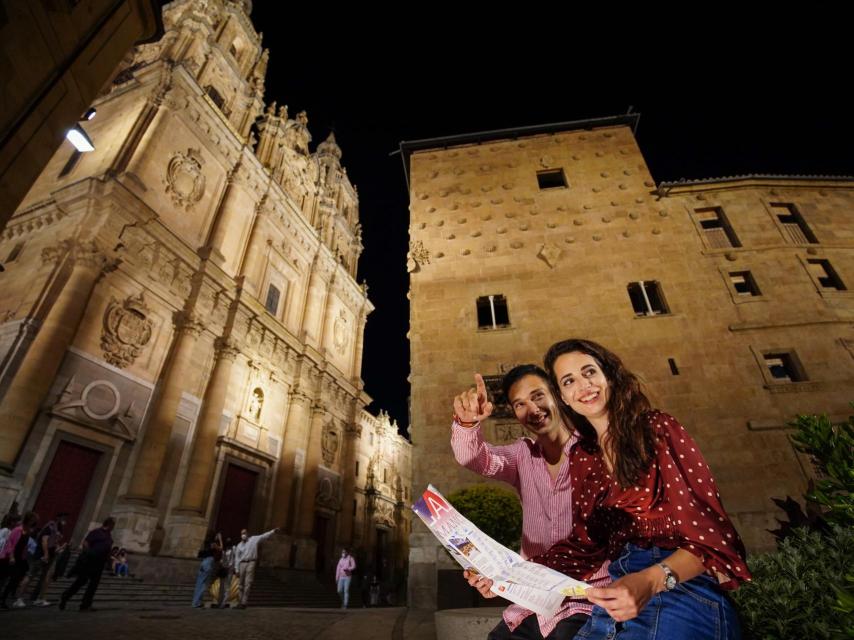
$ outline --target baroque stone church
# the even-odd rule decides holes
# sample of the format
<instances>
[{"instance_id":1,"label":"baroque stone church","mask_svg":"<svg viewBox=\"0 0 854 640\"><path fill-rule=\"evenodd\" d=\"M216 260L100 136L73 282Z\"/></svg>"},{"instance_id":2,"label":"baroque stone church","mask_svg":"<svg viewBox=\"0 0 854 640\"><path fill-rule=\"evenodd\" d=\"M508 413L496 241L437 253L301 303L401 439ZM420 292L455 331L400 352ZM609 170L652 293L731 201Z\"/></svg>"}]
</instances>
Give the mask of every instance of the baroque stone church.
<instances>
[{"instance_id":1,"label":"baroque stone church","mask_svg":"<svg viewBox=\"0 0 854 640\"><path fill-rule=\"evenodd\" d=\"M308 116L264 100L268 54L250 20L251 1L176 0L163 8L164 38L133 48L93 105L98 116L83 124L96 150L82 154L66 144L55 154L0 237L0 381L0 511L34 509L47 519L60 510L70 512L74 541L109 514L117 518L116 541L134 553L193 558L209 529L235 537L243 526L254 532L282 526L286 533L265 546L264 562L281 567L330 568L341 546L353 547L385 580L401 576L408 552L411 446L386 414L370 415L361 377L364 326L373 308L365 285L356 282L357 265L362 249L358 193L341 163L342 152L332 134L312 151Z\"/></svg>"}]
</instances>

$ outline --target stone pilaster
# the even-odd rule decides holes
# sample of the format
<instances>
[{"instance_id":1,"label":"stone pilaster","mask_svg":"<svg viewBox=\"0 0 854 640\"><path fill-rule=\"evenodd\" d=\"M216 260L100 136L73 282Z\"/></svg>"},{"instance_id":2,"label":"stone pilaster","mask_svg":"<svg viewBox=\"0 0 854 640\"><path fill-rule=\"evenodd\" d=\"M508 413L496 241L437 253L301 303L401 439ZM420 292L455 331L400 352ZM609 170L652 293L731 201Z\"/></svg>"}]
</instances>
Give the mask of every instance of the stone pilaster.
<instances>
[{"instance_id":1,"label":"stone pilaster","mask_svg":"<svg viewBox=\"0 0 854 640\"><path fill-rule=\"evenodd\" d=\"M55 295L54 301L43 307L47 309L35 336L13 379L8 385L0 407L0 470L12 471L32 425L58 370L67 349L73 340L97 281L109 265L106 256L91 242L64 241L43 251L42 256L44 266L54 268L55 280L47 295Z\"/></svg>"},{"instance_id":2,"label":"stone pilaster","mask_svg":"<svg viewBox=\"0 0 854 640\"><path fill-rule=\"evenodd\" d=\"M179 312L175 314L175 335L170 363L162 379L162 388L151 410L127 493L124 497L125 504L146 507L137 514L142 523L129 516L129 525L140 531L154 532L156 523L149 520L159 517L156 510L152 513L151 508L156 507L161 474L165 461L174 423L183 391L190 388L198 369L192 360L203 326L191 313ZM141 535L133 551L148 551L148 541Z\"/></svg>"},{"instance_id":3,"label":"stone pilaster","mask_svg":"<svg viewBox=\"0 0 854 640\"><path fill-rule=\"evenodd\" d=\"M234 362L239 352L238 348L226 340L220 339L216 343L216 363L206 392L194 438L181 498L176 513L170 514L166 529L164 554L181 556L192 555L201 545L208 527L206 512L217 460L216 445L228 388Z\"/></svg>"}]
</instances>

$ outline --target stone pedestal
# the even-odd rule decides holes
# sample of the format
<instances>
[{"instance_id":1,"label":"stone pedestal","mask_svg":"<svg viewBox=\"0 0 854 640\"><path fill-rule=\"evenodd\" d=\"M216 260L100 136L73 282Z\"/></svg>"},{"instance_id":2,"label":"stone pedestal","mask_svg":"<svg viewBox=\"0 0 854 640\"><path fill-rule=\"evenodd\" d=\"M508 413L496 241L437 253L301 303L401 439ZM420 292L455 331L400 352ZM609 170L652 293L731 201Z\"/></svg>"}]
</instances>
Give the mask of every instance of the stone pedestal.
<instances>
[{"instance_id":1,"label":"stone pedestal","mask_svg":"<svg viewBox=\"0 0 854 640\"><path fill-rule=\"evenodd\" d=\"M160 550L165 533L162 529L158 531L157 526L159 517L157 509L149 506L129 502L117 505L111 512L117 523L113 534L114 544L125 548L128 552L145 554Z\"/></svg>"},{"instance_id":2,"label":"stone pedestal","mask_svg":"<svg viewBox=\"0 0 854 640\"><path fill-rule=\"evenodd\" d=\"M308 570L314 570L316 563L316 554L317 544L315 540L308 538L297 538L294 542L296 549L294 568Z\"/></svg>"},{"instance_id":3,"label":"stone pedestal","mask_svg":"<svg viewBox=\"0 0 854 640\"><path fill-rule=\"evenodd\" d=\"M481 640L489 635L490 631L501 621L503 608L490 608L452 609L437 611L434 615L436 630L436 640Z\"/></svg>"},{"instance_id":4,"label":"stone pedestal","mask_svg":"<svg viewBox=\"0 0 854 640\"><path fill-rule=\"evenodd\" d=\"M22 487L20 480L14 477L6 475L0 472L0 513L4 514L8 512L13 502L17 499Z\"/></svg>"},{"instance_id":5,"label":"stone pedestal","mask_svg":"<svg viewBox=\"0 0 854 640\"><path fill-rule=\"evenodd\" d=\"M411 608L436 610L438 581L437 552L439 548L433 535L429 533L411 533L410 538L408 594L408 603ZM419 522L416 527L423 529L423 525Z\"/></svg>"},{"instance_id":6,"label":"stone pedestal","mask_svg":"<svg viewBox=\"0 0 854 640\"><path fill-rule=\"evenodd\" d=\"M184 513L178 512L169 516L164 527L165 533L163 544L159 555L181 558L195 558L198 552L202 547L204 539L209 527L207 520L196 513Z\"/></svg>"},{"instance_id":7,"label":"stone pedestal","mask_svg":"<svg viewBox=\"0 0 854 640\"><path fill-rule=\"evenodd\" d=\"M261 548L261 556L263 566L269 568L289 568L293 541L292 535L279 534L272 537L264 542Z\"/></svg>"}]
</instances>

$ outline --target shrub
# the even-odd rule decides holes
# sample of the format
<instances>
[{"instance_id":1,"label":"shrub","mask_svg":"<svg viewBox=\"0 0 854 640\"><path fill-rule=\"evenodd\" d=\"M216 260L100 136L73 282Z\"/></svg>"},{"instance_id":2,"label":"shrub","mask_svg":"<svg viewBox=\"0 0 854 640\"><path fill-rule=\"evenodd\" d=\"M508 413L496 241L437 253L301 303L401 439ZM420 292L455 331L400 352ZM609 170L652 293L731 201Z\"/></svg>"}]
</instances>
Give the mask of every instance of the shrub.
<instances>
[{"instance_id":1,"label":"shrub","mask_svg":"<svg viewBox=\"0 0 854 640\"><path fill-rule=\"evenodd\" d=\"M811 486L806 495L807 501L819 505L825 520L846 527L854 527L854 415L845 423L833 425L827 416L809 416L799 415L793 425L797 430L791 437L796 448L809 455L818 472L819 480Z\"/></svg>"},{"instance_id":2,"label":"shrub","mask_svg":"<svg viewBox=\"0 0 854 640\"><path fill-rule=\"evenodd\" d=\"M782 640L787 639L834 640L844 638L854 638L854 607L845 608L842 596L850 597L850 591L846 591L845 577L854 574L854 529L833 525L827 535L804 528L794 529L789 537L780 543L778 551L751 557L748 564L753 574L753 581L744 585L732 594L740 613L746 637L758 640Z\"/></svg>"},{"instance_id":3,"label":"shrub","mask_svg":"<svg viewBox=\"0 0 854 640\"><path fill-rule=\"evenodd\" d=\"M485 533L506 547L518 551L521 543L522 521L522 509L517 495L512 491L491 485L479 484L452 493L447 498L456 509Z\"/></svg>"}]
</instances>

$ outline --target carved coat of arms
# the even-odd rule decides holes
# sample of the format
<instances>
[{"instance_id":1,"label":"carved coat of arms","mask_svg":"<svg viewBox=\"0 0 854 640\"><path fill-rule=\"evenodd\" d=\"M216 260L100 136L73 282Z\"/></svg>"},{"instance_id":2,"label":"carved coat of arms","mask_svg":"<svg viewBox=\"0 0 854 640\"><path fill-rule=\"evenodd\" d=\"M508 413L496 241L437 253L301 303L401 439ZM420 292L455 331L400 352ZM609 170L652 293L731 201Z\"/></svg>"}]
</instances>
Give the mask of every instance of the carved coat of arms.
<instances>
[{"instance_id":1,"label":"carved coat of arms","mask_svg":"<svg viewBox=\"0 0 854 640\"><path fill-rule=\"evenodd\" d=\"M138 296L130 297L122 301L112 298L105 312L101 340L101 347L107 362L119 368L123 368L133 363L151 339L153 324L149 317L150 311L145 304L142 293Z\"/></svg>"},{"instance_id":2,"label":"carved coat of arms","mask_svg":"<svg viewBox=\"0 0 854 640\"><path fill-rule=\"evenodd\" d=\"M170 195L175 204L188 210L203 197L205 186L205 177L202 171L202 158L199 150L190 148L186 153L178 152L174 154L167 165L166 186L166 193Z\"/></svg>"}]
</instances>

